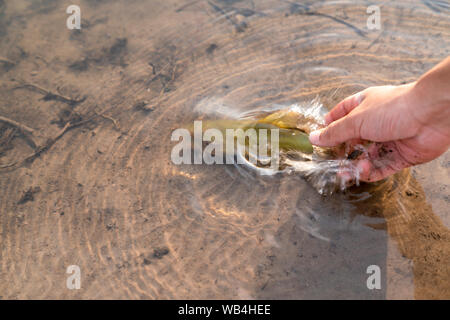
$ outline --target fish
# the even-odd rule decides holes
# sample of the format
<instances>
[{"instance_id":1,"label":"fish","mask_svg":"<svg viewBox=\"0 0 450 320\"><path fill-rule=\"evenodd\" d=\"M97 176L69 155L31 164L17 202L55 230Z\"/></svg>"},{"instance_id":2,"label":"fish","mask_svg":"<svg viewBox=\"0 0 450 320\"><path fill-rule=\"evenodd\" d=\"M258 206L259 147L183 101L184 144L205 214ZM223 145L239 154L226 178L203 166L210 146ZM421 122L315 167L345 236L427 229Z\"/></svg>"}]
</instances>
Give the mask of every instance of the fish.
<instances>
[{"instance_id":1,"label":"fish","mask_svg":"<svg viewBox=\"0 0 450 320\"><path fill-rule=\"evenodd\" d=\"M367 157L367 143L362 141L349 144L345 143L334 147L326 148L313 146L309 140L309 134L314 131L325 127L324 115L327 111L321 103L313 103L303 105L294 105L273 111L263 111L251 112L241 115L241 118L231 118L208 120L202 120L202 130L217 129L225 136L227 129L241 130L254 129L257 133L264 128L270 136L271 129L278 129L279 137L279 160L277 169L269 168L259 158L256 164L245 159L250 156L248 149L249 141L245 142L245 149L238 149L234 154L250 168L263 175L271 175L281 172L297 172L313 185L320 194L328 195L333 193L337 190L343 190L351 184L359 184L359 172L354 161L362 157ZM342 172L346 173L349 178L343 179ZM271 155L270 144L267 156ZM267 141L271 140L269 135ZM259 144L259 134L257 134Z\"/></svg>"},{"instance_id":2,"label":"fish","mask_svg":"<svg viewBox=\"0 0 450 320\"><path fill-rule=\"evenodd\" d=\"M240 129L244 130L251 129L255 129L258 134L261 129L267 129L270 136L270 129L278 129L279 133L279 149L285 151L297 151L306 154L312 154L314 149L309 140L309 131L308 121L300 113L287 109L289 110L280 110L260 118L252 119L230 119L208 120L202 121L202 130L213 129L220 130L224 135L227 129L231 129L235 130Z\"/></svg>"}]
</instances>

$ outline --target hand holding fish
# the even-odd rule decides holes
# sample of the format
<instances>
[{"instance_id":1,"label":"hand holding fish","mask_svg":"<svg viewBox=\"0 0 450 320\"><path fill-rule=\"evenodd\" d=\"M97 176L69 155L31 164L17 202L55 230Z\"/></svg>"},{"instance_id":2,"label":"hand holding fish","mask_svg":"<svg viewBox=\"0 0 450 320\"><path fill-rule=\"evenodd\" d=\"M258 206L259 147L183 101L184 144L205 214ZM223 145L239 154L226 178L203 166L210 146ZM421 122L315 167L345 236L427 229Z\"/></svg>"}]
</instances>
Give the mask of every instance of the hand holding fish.
<instances>
[{"instance_id":1,"label":"hand holding fish","mask_svg":"<svg viewBox=\"0 0 450 320\"><path fill-rule=\"evenodd\" d=\"M418 81L400 86L388 86L372 87L345 99L334 107L326 116L326 127L311 133L310 140L312 144L325 147L335 146L344 142L349 146L361 140L366 140L376 142L368 147L368 154L355 159L357 167L360 171L360 180L365 181L378 181L404 168L431 161L445 152L450 145L450 56L421 77Z\"/></svg>"}]
</instances>

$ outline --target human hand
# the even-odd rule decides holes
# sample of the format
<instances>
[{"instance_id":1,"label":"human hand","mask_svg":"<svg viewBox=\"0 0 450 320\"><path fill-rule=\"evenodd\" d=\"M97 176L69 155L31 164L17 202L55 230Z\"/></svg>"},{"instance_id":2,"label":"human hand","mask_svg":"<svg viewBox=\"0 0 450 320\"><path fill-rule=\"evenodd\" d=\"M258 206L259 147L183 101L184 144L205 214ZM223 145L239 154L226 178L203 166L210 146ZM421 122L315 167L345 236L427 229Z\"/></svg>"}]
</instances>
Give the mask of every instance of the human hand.
<instances>
[{"instance_id":1,"label":"human hand","mask_svg":"<svg viewBox=\"0 0 450 320\"><path fill-rule=\"evenodd\" d=\"M320 146L329 147L344 143L352 145L361 140L366 140L376 142L369 146L367 154L356 159L355 164L359 172L361 181L378 181L404 168L433 160L446 151L450 144L450 102L439 99L432 99L423 92L423 88L417 89L416 82L405 85L372 87L345 99L333 108L326 116L326 127L311 133L310 138L311 143Z\"/></svg>"}]
</instances>

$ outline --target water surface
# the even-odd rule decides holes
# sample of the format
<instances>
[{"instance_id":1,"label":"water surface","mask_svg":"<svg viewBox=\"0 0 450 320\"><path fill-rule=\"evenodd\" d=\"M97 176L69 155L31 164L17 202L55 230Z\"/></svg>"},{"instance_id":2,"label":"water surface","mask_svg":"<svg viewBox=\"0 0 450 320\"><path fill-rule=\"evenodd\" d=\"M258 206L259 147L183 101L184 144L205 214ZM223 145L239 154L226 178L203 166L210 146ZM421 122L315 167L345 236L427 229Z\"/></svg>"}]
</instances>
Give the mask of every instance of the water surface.
<instances>
[{"instance_id":1,"label":"water surface","mask_svg":"<svg viewBox=\"0 0 450 320\"><path fill-rule=\"evenodd\" d=\"M82 30L67 30L65 2L48 0L0 1L0 114L35 129L31 140L1 123L2 142L0 165L9 165L35 152L33 143L45 146L49 138L59 137L51 146L22 164L0 170L0 297L5 298L134 298L169 299L175 298L348 299L450 298L450 277L449 152L431 163L406 170L376 185L365 185L331 197L322 197L298 174L263 177L237 166L175 165L170 160L171 131L197 119L204 108L227 114L296 103L307 103L317 98L329 108L348 95L373 85L396 85L412 81L450 54L450 9L447 1L252 1L228 0L190 1L106 1L96 0L72 1L82 9ZM67 266L80 265L82 279L81 290L66 289ZM367 6L381 6L381 30L367 30ZM366 285L369 265L379 265L381 272L381 290L369 290ZM67 122L88 121L59 135Z\"/></svg>"}]
</instances>

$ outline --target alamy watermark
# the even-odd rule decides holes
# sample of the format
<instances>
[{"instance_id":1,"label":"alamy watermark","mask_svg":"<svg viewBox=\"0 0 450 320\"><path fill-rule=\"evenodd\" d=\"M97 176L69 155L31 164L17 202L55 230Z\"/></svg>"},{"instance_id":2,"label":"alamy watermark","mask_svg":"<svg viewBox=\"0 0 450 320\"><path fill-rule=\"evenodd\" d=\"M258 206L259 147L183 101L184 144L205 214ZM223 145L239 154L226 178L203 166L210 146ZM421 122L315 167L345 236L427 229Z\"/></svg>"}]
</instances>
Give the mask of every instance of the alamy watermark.
<instances>
[{"instance_id":1,"label":"alamy watermark","mask_svg":"<svg viewBox=\"0 0 450 320\"><path fill-rule=\"evenodd\" d=\"M377 289L381 289L381 270L379 266L377 265L371 265L367 267L366 273L371 275L367 278L366 284L368 289L371 290Z\"/></svg>"},{"instance_id":2,"label":"alamy watermark","mask_svg":"<svg viewBox=\"0 0 450 320\"><path fill-rule=\"evenodd\" d=\"M69 30L73 30L75 29L80 30L81 28L81 10L79 6L75 5L71 5L67 7L66 12L66 13L71 15L66 19L66 25Z\"/></svg>"},{"instance_id":3,"label":"alamy watermark","mask_svg":"<svg viewBox=\"0 0 450 320\"><path fill-rule=\"evenodd\" d=\"M172 149L171 156L172 162L177 165L182 164L244 164L248 162L255 165L260 164L276 169L279 165L279 129L251 128L243 129L239 128L235 129L226 129L208 128L203 133L203 125L202 121L194 121L193 134L192 139L192 131L184 128L180 128L173 131L171 137L171 141L179 141ZM203 149L203 142L209 143ZM236 154L241 156L235 157ZM193 158L191 150L193 150Z\"/></svg>"},{"instance_id":4,"label":"alamy watermark","mask_svg":"<svg viewBox=\"0 0 450 320\"><path fill-rule=\"evenodd\" d=\"M81 271L79 266L77 265L71 265L67 267L66 272L66 273L71 275L66 279L66 287L71 290L77 289L77 290L81 288Z\"/></svg>"},{"instance_id":5,"label":"alamy watermark","mask_svg":"<svg viewBox=\"0 0 450 320\"><path fill-rule=\"evenodd\" d=\"M370 30L381 30L381 11L379 6L375 5L372 5L367 8L366 13L370 15L367 20L367 28Z\"/></svg>"}]
</instances>

